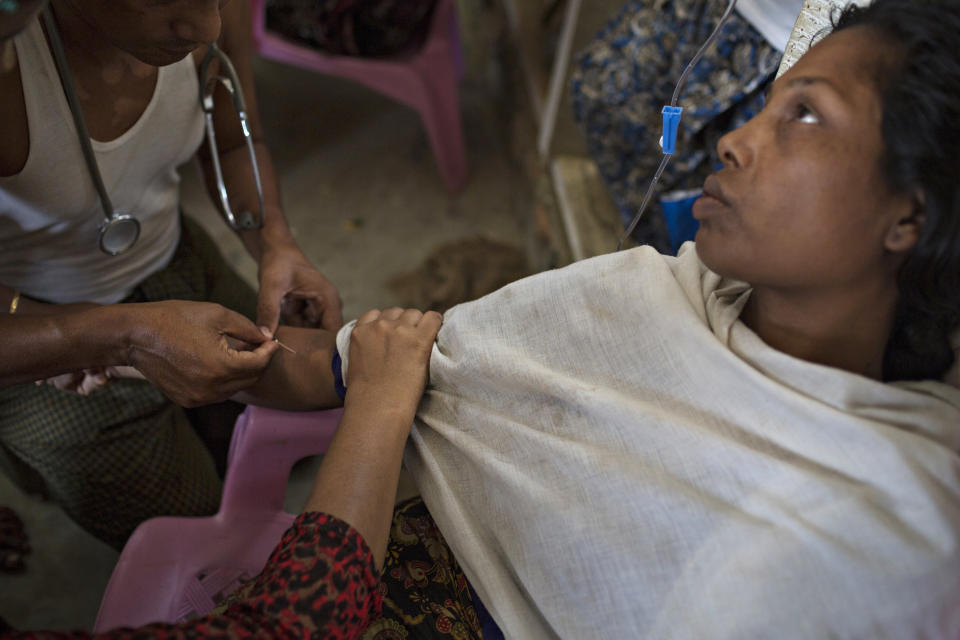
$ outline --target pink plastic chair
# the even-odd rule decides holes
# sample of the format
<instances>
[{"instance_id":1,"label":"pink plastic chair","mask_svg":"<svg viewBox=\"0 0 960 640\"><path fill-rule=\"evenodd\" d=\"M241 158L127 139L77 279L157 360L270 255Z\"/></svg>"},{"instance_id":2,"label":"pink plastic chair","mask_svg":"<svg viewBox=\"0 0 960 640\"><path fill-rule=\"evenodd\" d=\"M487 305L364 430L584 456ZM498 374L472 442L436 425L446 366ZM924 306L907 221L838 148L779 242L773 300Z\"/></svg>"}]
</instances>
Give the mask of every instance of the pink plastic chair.
<instances>
[{"instance_id":1,"label":"pink plastic chair","mask_svg":"<svg viewBox=\"0 0 960 640\"><path fill-rule=\"evenodd\" d=\"M366 58L325 54L309 47L291 42L266 30L266 0L252 0L251 5L253 19L252 34L255 51L264 57L307 69L354 80L416 110L424 123L442 176L450 193L459 191L466 182L467 167L457 85L462 65L462 60L455 9L452 0L439 0L432 16L426 40L419 50L389 58Z\"/></svg>"},{"instance_id":2,"label":"pink plastic chair","mask_svg":"<svg viewBox=\"0 0 960 640\"><path fill-rule=\"evenodd\" d=\"M134 627L154 622L177 622L208 613L219 599L259 573L295 516L285 512L283 506L290 470L295 462L304 457L325 452L338 425L342 410L307 413L294 413L249 407L238 419L231 443L220 511L212 517L192 518L160 517L145 522L136 529L124 548L105 591L94 627L96 633L123 626Z\"/></svg>"}]
</instances>

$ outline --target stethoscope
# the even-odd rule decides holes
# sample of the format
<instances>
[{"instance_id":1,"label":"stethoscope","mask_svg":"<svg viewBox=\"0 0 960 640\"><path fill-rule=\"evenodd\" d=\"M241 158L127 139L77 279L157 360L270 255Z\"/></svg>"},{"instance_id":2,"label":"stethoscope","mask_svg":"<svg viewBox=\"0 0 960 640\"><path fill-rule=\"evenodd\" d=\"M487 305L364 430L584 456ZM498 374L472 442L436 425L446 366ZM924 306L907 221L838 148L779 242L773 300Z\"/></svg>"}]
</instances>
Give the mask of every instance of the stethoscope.
<instances>
[{"instance_id":1,"label":"stethoscope","mask_svg":"<svg viewBox=\"0 0 960 640\"><path fill-rule=\"evenodd\" d=\"M204 115L207 138L215 176L220 210L231 228L238 231L262 229L264 216L264 195L252 136L240 83L231 61L215 44L211 44L201 63L199 73L200 102ZM112 256L122 254L134 246L140 236L141 226L139 221L129 213L115 210L104 186L95 156L56 24L49 4L44 10L44 19L57 69L68 103L88 170L102 206L104 218L99 227L99 247L105 253ZM218 84L226 89L238 114L246 147L249 153L258 200L259 215L243 209L237 216L232 210L223 177L213 122L213 94ZM208 77L210 64L217 59L226 74Z\"/></svg>"},{"instance_id":2,"label":"stethoscope","mask_svg":"<svg viewBox=\"0 0 960 640\"><path fill-rule=\"evenodd\" d=\"M650 183L639 209L618 242L616 251L621 250L624 242L634 230L645 210L671 157L675 151L678 127L683 109L677 106L678 98L686 83L689 75L707 49L716 39L732 13L738 0L730 0L729 4L712 33L685 68L675 88L670 105L663 106L662 115L662 136L659 143L663 151L664 155L654 177Z\"/></svg>"}]
</instances>

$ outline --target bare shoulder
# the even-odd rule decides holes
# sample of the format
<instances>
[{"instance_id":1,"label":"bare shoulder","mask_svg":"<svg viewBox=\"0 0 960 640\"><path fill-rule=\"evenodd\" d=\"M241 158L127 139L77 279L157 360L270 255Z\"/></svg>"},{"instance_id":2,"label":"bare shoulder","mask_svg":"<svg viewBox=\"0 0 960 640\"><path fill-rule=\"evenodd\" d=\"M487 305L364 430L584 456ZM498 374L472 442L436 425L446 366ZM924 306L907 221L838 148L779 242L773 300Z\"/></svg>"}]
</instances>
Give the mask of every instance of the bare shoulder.
<instances>
[{"instance_id":1,"label":"bare shoulder","mask_svg":"<svg viewBox=\"0 0 960 640\"><path fill-rule=\"evenodd\" d=\"M8 69L0 68L0 96L4 96L0 103L0 138L3 142L0 146L0 176L8 177L18 174L25 166L29 153L29 129L18 61Z\"/></svg>"}]
</instances>

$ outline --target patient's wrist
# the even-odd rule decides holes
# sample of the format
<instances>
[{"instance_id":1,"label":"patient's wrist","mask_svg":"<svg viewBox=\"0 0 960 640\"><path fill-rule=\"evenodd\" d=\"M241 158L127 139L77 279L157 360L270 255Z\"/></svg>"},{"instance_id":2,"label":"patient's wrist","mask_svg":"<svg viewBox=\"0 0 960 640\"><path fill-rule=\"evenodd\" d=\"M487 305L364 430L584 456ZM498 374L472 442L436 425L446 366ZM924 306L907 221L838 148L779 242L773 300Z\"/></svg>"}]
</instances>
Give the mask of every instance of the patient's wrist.
<instances>
[{"instance_id":1,"label":"patient's wrist","mask_svg":"<svg viewBox=\"0 0 960 640\"><path fill-rule=\"evenodd\" d=\"M420 395L413 398L411 393L398 393L396 389L377 384L368 384L362 381L358 381L348 388L344 402L344 410L354 414L361 414L366 418L381 424L409 430L414 418Z\"/></svg>"}]
</instances>

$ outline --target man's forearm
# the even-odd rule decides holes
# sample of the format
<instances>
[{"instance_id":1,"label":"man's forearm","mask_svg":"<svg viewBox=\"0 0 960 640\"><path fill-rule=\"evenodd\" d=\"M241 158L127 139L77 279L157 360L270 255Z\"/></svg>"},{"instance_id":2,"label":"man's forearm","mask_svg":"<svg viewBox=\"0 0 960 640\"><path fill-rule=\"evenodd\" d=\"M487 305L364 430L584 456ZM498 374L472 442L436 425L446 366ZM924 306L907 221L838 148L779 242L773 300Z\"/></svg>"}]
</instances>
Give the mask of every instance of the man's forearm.
<instances>
[{"instance_id":1,"label":"man's forearm","mask_svg":"<svg viewBox=\"0 0 960 640\"><path fill-rule=\"evenodd\" d=\"M127 346L130 340L127 328L131 326L132 307L105 306L53 315L0 315L0 388L33 381L67 372L102 366L127 364Z\"/></svg>"},{"instance_id":2,"label":"man's forearm","mask_svg":"<svg viewBox=\"0 0 960 640\"><path fill-rule=\"evenodd\" d=\"M36 301L11 288L0 285L0 310L5 310L19 316L42 316L66 314L95 308L101 305L93 303L54 304Z\"/></svg>"},{"instance_id":3,"label":"man's forearm","mask_svg":"<svg viewBox=\"0 0 960 640\"><path fill-rule=\"evenodd\" d=\"M247 123L253 139L263 191L265 209L264 228L258 232L241 232L240 237L258 264L265 244L271 242L285 242L292 245L292 237L283 216L279 188L269 149L265 145L254 82L250 2L232 2L221 9L222 30L219 44L222 51L231 58L246 103ZM219 158L232 208L235 213L246 209L258 214L259 204L248 149L230 97L224 87L217 87L214 99L214 126L219 148ZM199 152L210 193L219 201L214 181L208 146L203 144Z\"/></svg>"},{"instance_id":4,"label":"man's forearm","mask_svg":"<svg viewBox=\"0 0 960 640\"><path fill-rule=\"evenodd\" d=\"M255 260L259 261L264 243L273 240L294 241L283 216L276 176L269 150L264 143L258 141L254 143L264 196L263 228L255 231L242 231L238 234L248 251ZM222 150L219 157L231 208L236 216L243 210L248 210L256 216L260 216L258 195L247 149L245 144L228 150ZM202 157L201 162L209 194L218 202L219 197L213 169L209 157Z\"/></svg>"}]
</instances>

